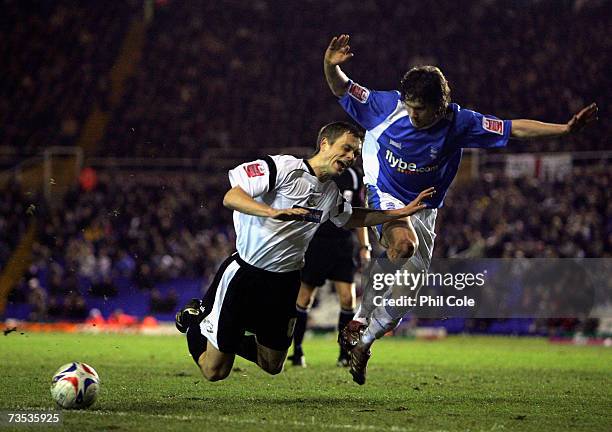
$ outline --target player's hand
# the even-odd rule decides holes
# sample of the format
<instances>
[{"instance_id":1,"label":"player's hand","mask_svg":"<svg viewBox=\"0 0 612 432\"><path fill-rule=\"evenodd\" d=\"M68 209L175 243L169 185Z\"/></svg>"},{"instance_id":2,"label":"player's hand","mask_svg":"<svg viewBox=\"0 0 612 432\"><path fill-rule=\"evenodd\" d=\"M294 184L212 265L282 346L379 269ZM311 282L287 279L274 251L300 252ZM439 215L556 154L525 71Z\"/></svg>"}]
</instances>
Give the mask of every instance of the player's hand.
<instances>
[{"instance_id":1,"label":"player's hand","mask_svg":"<svg viewBox=\"0 0 612 432\"><path fill-rule=\"evenodd\" d=\"M286 221L304 221L306 216L309 213L307 209L299 208L290 208L288 209L271 209L269 213L269 217L277 220Z\"/></svg>"},{"instance_id":2,"label":"player's hand","mask_svg":"<svg viewBox=\"0 0 612 432\"><path fill-rule=\"evenodd\" d=\"M588 124L594 121L598 120L597 113L598 115L598 108L596 103L592 103L578 112L572 118L567 124L568 133L575 133L580 131Z\"/></svg>"},{"instance_id":3,"label":"player's hand","mask_svg":"<svg viewBox=\"0 0 612 432\"><path fill-rule=\"evenodd\" d=\"M359 266L361 270L365 269L369 266L371 259L371 253L369 249L365 247L360 247L359 254Z\"/></svg>"},{"instance_id":4,"label":"player's hand","mask_svg":"<svg viewBox=\"0 0 612 432\"><path fill-rule=\"evenodd\" d=\"M431 187L424 190L412 201L408 205L402 209L402 213L404 213L408 216L428 207L428 205L423 202L424 200L432 197L435 193L435 187Z\"/></svg>"},{"instance_id":5,"label":"player's hand","mask_svg":"<svg viewBox=\"0 0 612 432\"><path fill-rule=\"evenodd\" d=\"M341 34L343 35L333 37L325 53L324 60L327 64L333 65L333 66L342 64L352 57L353 57L353 53L350 52L349 39L349 35L345 34Z\"/></svg>"}]
</instances>

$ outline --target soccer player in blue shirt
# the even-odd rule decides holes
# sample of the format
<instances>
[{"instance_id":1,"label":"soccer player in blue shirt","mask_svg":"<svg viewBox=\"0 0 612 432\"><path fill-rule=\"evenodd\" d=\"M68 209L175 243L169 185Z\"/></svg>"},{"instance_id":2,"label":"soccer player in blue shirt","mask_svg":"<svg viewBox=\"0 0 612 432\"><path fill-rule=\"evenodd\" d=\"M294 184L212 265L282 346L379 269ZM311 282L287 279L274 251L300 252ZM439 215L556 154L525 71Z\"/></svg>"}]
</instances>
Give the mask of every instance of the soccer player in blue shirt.
<instances>
[{"instance_id":1,"label":"soccer player in blue shirt","mask_svg":"<svg viewBox=\"0 0 612 432\"><path fill-rule=\"evenodd\" d=\"M399 91L373 91L350 80L340 67L352 57L348 35L344 34L332 39L324 55L324 73L329 87L347 113L367 130L362 152L368 206L377 209L403 208L404 203L412 201L425 187L435 186L436 194L427 201L428 208L410 217L378 226L377 231L382 245L387 248L386 255L390 262L414 272L427 271L430 264L435 236L434 229L437 210L443 206L445 195L458 170L463 148L493 148L506 146L509 138L526 139L558 137L579 131L587 124L597 119L597 107L594 103L577 112L567 124L553 124L530 120L503 120L463 108L450 101L450 89L443 73L436 66L421 66L410 69L401 80ZM375 307L373 300L375 292L368 286L360 307L354 318L341 333L340 342L351 350L350 371L357 384L364 384L367 363L373 341L396 327L408 308ZM389 288L384 297L396 298L404 295L399 286Z\"/></svg>"}]
</instances>

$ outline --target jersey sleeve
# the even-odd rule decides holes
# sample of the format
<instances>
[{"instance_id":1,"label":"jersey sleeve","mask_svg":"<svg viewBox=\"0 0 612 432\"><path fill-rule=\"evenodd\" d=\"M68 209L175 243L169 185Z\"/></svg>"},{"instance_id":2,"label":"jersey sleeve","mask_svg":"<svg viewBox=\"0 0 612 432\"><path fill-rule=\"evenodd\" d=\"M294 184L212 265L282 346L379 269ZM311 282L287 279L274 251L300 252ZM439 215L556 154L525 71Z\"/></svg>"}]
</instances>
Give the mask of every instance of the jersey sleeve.
<instances>
[{"instance_id":1,"label":"jersey sleeve","mask_svg":"<svg viewBox=\"0 0 612 432\"><path fill-rule=\"evenodd\" d=\"M370 130L382 123L396 108L399 100L399 93L396 91L373 91L349 80L349 86L346 94L339 99L339 102L342 107L352 118L364 128Z\"/></svg>"},{"instance_id":2,"label":"jersey sleeve","mask_svg":"<svg viewBox=\"0 0 612 432\"><path fill-rule=\"evenodd\" d=\"M352 207L350 203L344 199L344 198L338 191L337 198L335 204L330 211L330 219L332 223L338 227L342 227L347 223L351 216L352 212Z\"/></svg>"},{"instance_id":3,"label":"jersey sleeve","mask_svg":"<svg viewBox=\"0 0 612 432\"><path fill-rule=\"evenodd\" d=\"M232 187L240 186L247 194L254 198L259 196L274 189L276 185L276 166L271 157L266 158L244 163L229 171L229 179Z\"/></svg>"},{"instance_id":4,"label":"jersey sleeve","mask_svg":"<svg viewBox=\"0 0 612 432\"><path fill-rule=\"evenodd\" d=\"M460 142L460 147L467 148L494 148L506 146L510 135L512 124L510 120L502 120L494 116L481 114L475 111L462 109L458 114L458 119L463 129L462 138Z\"/></svg>"}]
</instances>

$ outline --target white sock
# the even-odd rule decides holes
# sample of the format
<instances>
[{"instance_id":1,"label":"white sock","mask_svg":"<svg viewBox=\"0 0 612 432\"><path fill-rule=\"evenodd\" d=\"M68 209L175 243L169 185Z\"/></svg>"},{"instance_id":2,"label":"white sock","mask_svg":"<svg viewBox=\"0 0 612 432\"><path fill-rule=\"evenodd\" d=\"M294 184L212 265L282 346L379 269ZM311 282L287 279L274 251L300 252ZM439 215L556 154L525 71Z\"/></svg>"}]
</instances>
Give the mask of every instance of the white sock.
<instances>
[{"instance_id":1,"label":"white sock","mask_svg":"<svg viewBox=\"0 0 612 432\"><path fill-rule=\"evenodd\" d=\"M384 307L377 307L372 314L367 328L361 338L362 343L369 346L374 342L374 340L382 337L389 331L395 329L401 320L390 316L387 312Z\"/></svg>"},{"instance_id":2,"label":"white sock","mask_svg":"<svg viewBox=\"0 0 612 432\"><path fill-rule=\"evenodd\" d=\"M360 305L353 319L363 323L363 324L367 324L373 311L376 307L374 304L374 297L386 294L392 288L389 286L385 287L381 290L374 289L373 284L369 281L365 284L364 293ZM384 271L377 262L370 271L370 276L376 273L384 273Z\"/></svg>"},{"instance_id":3,"label":"white sock","mask_svg":"<svg viewBox=\"0 0 612 432\"><path fill-rule=\"evenodd\" d=\"M369 316L368 327L365 331L361 339L364 344L370 345L377 339L381 338L388 332L396 328L405 314L414 308L408 306L402 307L390 307L378 306L371 311ZM417 298L416 297L422 285L422 279L420 283L412 289L402 286L395 285L390 289L385 292L384 299L393 298L399 298L403 295ZM412 257L404 265L401 269L411 272L419 272L425 267L416 257ZM381 295L381 291L376 291L376 295Z\"/></svg>"}]
</instances>

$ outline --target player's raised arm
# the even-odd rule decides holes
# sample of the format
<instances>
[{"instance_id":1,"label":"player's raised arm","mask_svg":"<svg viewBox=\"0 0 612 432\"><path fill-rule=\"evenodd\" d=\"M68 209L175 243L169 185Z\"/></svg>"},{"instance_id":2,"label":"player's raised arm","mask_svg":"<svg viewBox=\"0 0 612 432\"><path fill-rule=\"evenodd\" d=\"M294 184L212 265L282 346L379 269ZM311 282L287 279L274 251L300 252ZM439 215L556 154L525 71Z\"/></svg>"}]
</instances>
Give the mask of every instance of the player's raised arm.
<instances>
[{"instance_id":1,"label":"player's raised arm","mask_svg":"<svg viewBox=\"0 0 612 432\"><path fill-rule=\"evenodd\" d=\"M365 208L354 207L350 218L344 226L347 228L351 228L363 226L373 226L410 216L415 213L428 207L424 200L431 197L435 192L434 188L430 187L421 192L416 198L403 208L390 210L377 210Z\"/></svg>"},{"instance_id":2,"label":"player's raised arm","mask_svg":"<svg viewBox=\"0 0 612 432\"><path fill-rule=\"evenodd\" d=\"M349 79L345 73L341 70L340 65L350 59L354 54L350 52L349 39L349 35L343 34L338 36L333 37L324 55L324 71L327 82L333 94L337 97L341 97L346 93L348 85Z\"/></svg>"},{"instance_id":3,"label":"player's raised arm","mask_svg":"<svg viewBox=\"0 0 612 432\"><path fill-rule=\"evenodd\" d=\"M517 139L552 138L578 132L590 123L597 120L598 107L594 102L578 112L565 124L555 124L523 119L516 120L512 120L512 125L510 137Z\"/></svg>"},{"instance_id":4,"label":"player's raised arm","mask_svg":"<svg viewBox=\"0 0 612 432\"><path fill-rule=\"evenodd\" d=\"M308 210L300 208L280 209L275 209L265 204L255 200L240 187L236 186L229 190L225 195L223 199L223 205L227 208L246 214L263 217L268 217L284 221L297 220L304 220L304 216L308 214Z\"/></svg>"}]
</instances>

